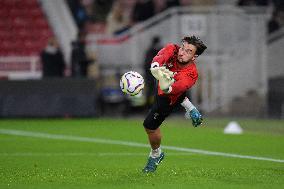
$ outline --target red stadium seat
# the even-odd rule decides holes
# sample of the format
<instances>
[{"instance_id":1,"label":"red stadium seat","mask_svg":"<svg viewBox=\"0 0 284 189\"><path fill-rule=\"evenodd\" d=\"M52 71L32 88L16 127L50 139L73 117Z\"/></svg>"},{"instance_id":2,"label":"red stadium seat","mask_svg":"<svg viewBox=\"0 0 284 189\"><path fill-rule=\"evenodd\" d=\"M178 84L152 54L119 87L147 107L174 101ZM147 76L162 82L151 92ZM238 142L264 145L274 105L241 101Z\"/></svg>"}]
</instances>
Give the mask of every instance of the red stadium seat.
<instances>
[{"instance_id":1,"label":"red stadium seat","mask_svg":"<svg viewBox=\"0 0 284 189\"><path fill-rule=\"evenodd\" d=\"M0 9L0 13L1 21L3 17L4 18L8 16L9 14L9 10L6 9L2 7ZM0 4L0 6L1 6L1 5Z\"/></svg>"},{"instance_id":2,"label":"red stadium seat","mask_svg":"<svg viewBox=\"0 0 284 189\"><path fill-rule=\"evenodd\" d=\"M15 55L30 55L39 54L41 50L45 47L47 40L51 35L52 37L52 32L39 4L37 0L0 0L0 40L1 44L0 49L0 56Z\"/></svg>"},{"instance_id":3,"label":"red stadium seat","mask_svg":"<svg viewBox=\"0 0 284 189\"><path fill-rule=\"evenodd\" d=\"M37 18L43 18L44 16L42 11L40 10L42 9L36 8L31 10L30 9L29 14L32 16L30 17Z\"/></svg>"}]
</instances>

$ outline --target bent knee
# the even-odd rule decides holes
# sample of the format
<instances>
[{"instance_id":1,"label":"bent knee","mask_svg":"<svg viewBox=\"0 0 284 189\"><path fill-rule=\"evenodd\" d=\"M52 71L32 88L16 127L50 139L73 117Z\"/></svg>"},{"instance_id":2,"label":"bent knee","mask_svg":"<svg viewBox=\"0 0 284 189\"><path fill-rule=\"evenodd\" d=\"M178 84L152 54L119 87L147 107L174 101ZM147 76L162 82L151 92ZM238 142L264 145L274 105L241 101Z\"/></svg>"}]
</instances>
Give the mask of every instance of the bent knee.
<instances>
[{"instance_id":1,"label":"bent knee","mask_svg":"<svg viewBox=\"0 0 284 189\"><path fill-rule=\"evenodd\" d=\"M150 134L151 130L153 132L160 126L158 125L152 121L146 118L143 123L143 125L147 133L149 132Z\"/></svg>"}]
</instances>

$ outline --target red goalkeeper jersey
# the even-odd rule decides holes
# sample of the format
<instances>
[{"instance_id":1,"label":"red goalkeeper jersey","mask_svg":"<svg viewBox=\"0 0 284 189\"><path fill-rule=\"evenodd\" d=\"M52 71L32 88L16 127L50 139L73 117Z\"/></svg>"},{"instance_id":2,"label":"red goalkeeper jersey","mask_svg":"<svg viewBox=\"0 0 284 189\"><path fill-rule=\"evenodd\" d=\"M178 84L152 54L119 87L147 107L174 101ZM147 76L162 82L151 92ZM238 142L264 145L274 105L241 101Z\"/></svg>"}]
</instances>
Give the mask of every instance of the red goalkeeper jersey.
<instances>
[{"instance_id":1,"label":"red goalkeeper jersey","mask_svg":"<svg viewBox=\"0 0 284 189\"><path fill-rule=\"evenodd\" d=\"M160 88L160 86L158 86L158 95L161 96L168 96L170 99L170 103L173 104L176 102L181 95L194 85L198 78L198 74L197 69L195 63L191 63L186 66L182 68L178 65L178 60L177 58L178 54L179 46L174 44L168 44L163 48L158 52L158 53L153 59L152 63L154 62L158 62L160 66L165 66L171 71L175 73L174 77L175 81L171 86L172 87L172 91L168 94L164 93Z\"/></svg>"}]
</instances>

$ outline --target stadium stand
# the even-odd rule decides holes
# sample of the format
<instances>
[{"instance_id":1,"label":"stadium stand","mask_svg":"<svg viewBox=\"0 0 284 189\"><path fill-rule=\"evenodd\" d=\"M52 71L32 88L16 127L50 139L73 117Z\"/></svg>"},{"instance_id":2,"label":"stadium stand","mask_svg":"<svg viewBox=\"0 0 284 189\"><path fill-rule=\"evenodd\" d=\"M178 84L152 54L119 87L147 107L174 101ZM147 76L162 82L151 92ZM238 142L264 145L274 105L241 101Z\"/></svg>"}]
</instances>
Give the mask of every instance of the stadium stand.
<instances>
[{"instance_id":1,"label":"stadium stand","mask_svg":"<svg viewBox=\"0 0 284 189\"><path fill-rule=\"evenodd\" d=\"M37 0L0 0L0 40L2 45L0 47L0 56L26 56L37 55L46 44L48 38L53 35L46 18L42 10L40 5Z\"/></svg>"}]
</instances>

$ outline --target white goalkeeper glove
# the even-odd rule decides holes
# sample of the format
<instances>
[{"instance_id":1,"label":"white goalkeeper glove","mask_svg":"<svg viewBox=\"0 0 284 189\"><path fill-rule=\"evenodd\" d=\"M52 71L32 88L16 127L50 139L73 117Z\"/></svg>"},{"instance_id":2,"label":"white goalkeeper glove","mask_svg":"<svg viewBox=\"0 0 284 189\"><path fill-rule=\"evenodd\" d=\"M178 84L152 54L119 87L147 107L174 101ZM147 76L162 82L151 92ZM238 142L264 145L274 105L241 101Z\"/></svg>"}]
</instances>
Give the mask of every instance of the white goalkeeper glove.
<instances>
[{"instance_id":1,"label":"white goalkeeper glove","mask_svg":"<svg viewBox=\"0 0 284 189\"><path fill-rule=\"evenodd\" d=\"M173 79L174 73L166 68L167 67L161 66L163 67L159 67L159 64L155 62L156 63L152 63L150 70L152 74L159 82L160 88L166 93L170 93L172 89L171 86L174 82L175 80Z\"/></svg>"},{"instance_id":2,"label":"white goalkeeper glove","mask_svg":"<svg viewBox=\"0 0 284 189\"><path fill-rule=\"evenodd\" d=\"M173 72L168 69L164 67L162 67L161 70L163 74L163 76L167 78L168 79L172 79L174 75L174 72Z\"/></svg>"},{"instance_id":3,"label":"white goalkeeper glove","mask_svg":"<svg viewBox=\"0 0 284 189\"><path fill-rule=\"evenodd\" d=\"M167 67L161 66L161 68L157 62L155 62L151 64L151 66L150 70L153 76L154 76L158 81L162 74L164 76L162 77L166 77L169 81L174 75L174 72L171 71L166 68Z\"/></svg>"},{"instance_id":4,"label":"white goalkeeper glove","mask_svg":"<svg viewBox=\"0 0 284 189\"><path fill-rule=\"evenodd\" d=\"M165 76L161 76L161 78L159 80L159 85L161 90L162 90L166 93L170 93L172 91L172 87L170 86L176 81L172 78L168 78L164 75Z\"/></svg>"},{"instance_id":5,"label":"white goalkeeper glove","mask_svg":"<svg viewBox=\"0 0 284 189\"><path fill-rule=\"evenodd\" d=\"M155 68L150 68L150 70L153 76L158 80L159 80L159 75L162 75L161 67L153 67Z\"/></svg>"}]
</instances>

